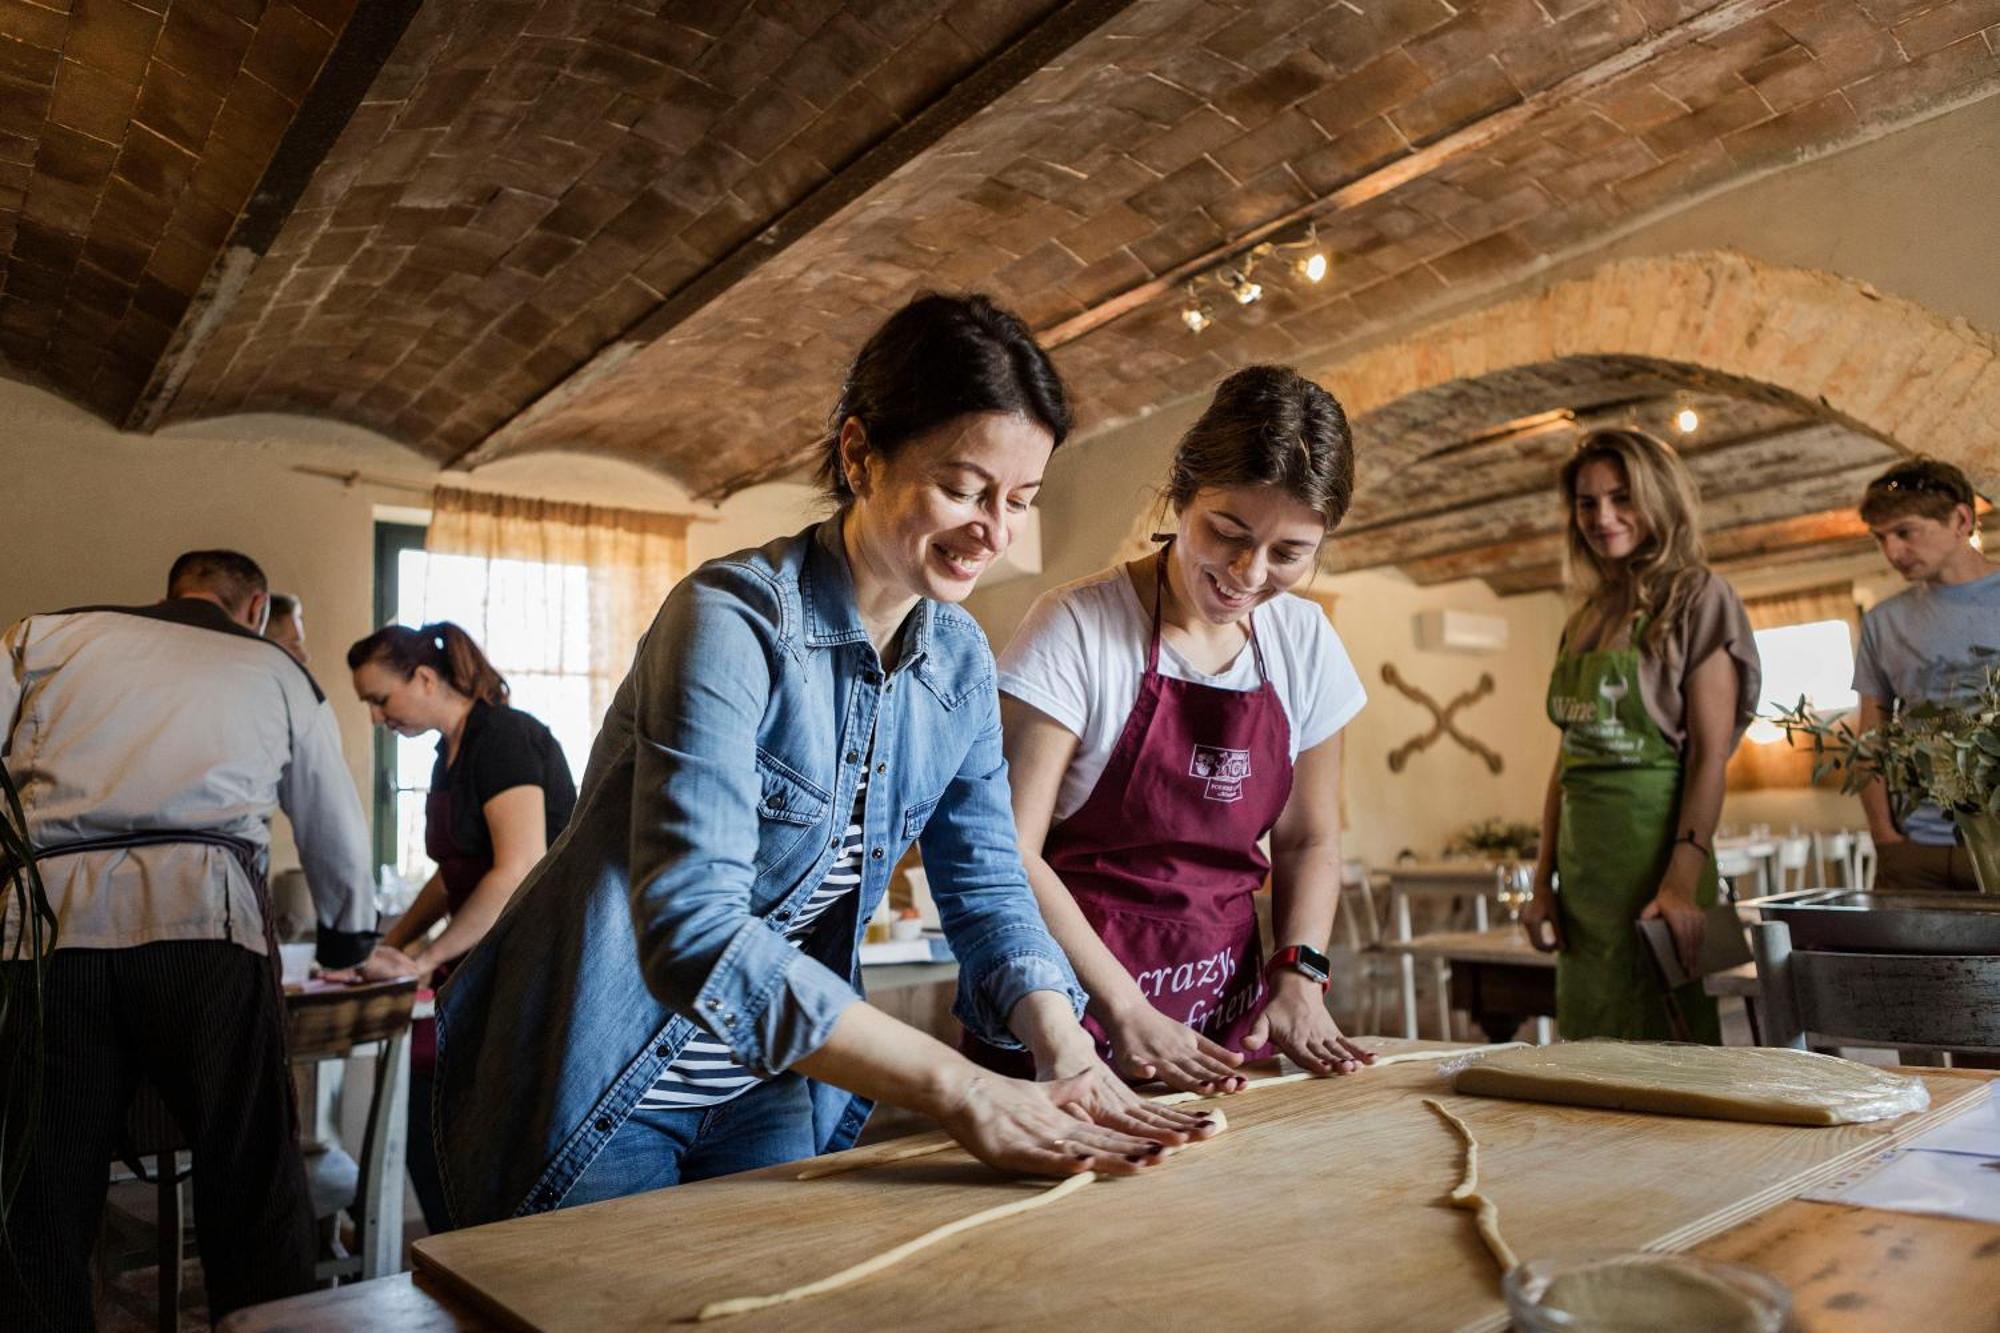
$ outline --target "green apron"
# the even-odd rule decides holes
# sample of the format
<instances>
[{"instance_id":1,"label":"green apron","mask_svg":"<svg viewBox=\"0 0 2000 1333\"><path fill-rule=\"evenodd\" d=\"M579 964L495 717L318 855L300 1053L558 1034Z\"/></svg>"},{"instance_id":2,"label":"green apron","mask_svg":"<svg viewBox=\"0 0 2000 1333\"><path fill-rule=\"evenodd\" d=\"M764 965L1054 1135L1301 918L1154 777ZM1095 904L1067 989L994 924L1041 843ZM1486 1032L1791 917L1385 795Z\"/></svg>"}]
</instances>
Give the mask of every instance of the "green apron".
<instances>
[{"instance_id":1,"label":"green apron","mask_svg":"<svg viewBox=\"0 0 2000 1333\"><path fill-rule=\"evenodd\" d=\"M1671 856L1683 774L1680 757L1645 710L1639 682L1639 652L1632 646L1573 653L1563 647L1552 675L1546 704L1550 718L1562 731L1559 765L1561 802L1557 857L1560 923L1565 944L1557 959L1557 1017L1562 1038L1670 1039L1674 1036L1659 976L1634 927L1640 913L1656 894ZM1717 1005L1697 981L1677 989L1676 1000L1693 1041L1721 1043ZM1702 872L1696 899L1704 907L1716 902L1717 878L1712 857ZM1644 617L1637 617L1628 642L1637 644L1644 630Z\"/></svg>"}]
</instances>

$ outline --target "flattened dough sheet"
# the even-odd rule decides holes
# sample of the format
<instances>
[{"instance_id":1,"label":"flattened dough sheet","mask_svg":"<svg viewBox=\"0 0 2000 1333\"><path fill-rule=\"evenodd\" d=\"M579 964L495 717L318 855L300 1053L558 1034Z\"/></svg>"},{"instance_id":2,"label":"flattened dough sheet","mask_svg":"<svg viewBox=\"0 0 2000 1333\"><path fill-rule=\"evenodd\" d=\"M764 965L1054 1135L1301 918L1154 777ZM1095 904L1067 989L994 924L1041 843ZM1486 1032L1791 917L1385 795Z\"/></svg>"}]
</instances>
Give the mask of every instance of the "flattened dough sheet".
<instances>
[{"instance_id":1,"label":"flattened dough sheet","mask_svg":"<svg viewBox=\"0 0 2000 1333\"><path fill-rule=\"evenodd\" d=\"M1767 1123L1820 1126L1879 1120L1927 1109L1930 1095L1920 1080L1841 1058L1792 1049L1593 1040L1499 1051L1471 1061L1453 1075L1452 1088L1457 1093L1655 1113Z\"/></svg>"}]
</instances>

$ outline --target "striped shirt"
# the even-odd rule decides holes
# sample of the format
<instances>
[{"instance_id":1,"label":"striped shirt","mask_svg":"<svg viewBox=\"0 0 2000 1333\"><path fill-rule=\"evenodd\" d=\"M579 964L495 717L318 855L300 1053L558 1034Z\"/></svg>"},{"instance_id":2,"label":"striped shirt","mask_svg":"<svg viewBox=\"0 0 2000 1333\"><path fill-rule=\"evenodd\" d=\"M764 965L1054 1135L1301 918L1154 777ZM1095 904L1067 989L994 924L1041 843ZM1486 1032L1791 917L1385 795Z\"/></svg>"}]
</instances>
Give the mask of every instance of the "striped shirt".
<instances>
[{"instance_id":1,"label":"striped shirt","mask_svg":"<svg viewBox=\"0 0 2000 1333\"><path fill-rule=\"evenodd\" d=\"M675 1110L714 1106L742 1094L761 1080L736 1061L726 1042L699 1030L639 1101L638 1110ZM850 893L857 892L862 879L863 824L868 765L864 764L851 816L835 858L821 882L785 933L793 948L799 948L827 910Z\"/></svg>"}]
</instances>

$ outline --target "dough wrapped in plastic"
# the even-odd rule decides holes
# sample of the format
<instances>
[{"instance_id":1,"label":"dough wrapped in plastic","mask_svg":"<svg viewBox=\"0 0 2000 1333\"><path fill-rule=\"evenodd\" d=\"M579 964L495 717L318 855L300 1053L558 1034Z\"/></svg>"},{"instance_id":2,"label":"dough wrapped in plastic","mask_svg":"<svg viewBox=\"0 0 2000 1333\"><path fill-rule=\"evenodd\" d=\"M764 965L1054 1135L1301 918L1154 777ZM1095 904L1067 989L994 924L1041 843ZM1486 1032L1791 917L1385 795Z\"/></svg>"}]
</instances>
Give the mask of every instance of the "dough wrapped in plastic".
<instances>
[{"instance_id":1,"label":"dough wrapped in plastic","mask_svg":"<svg viewBox=\"0 0 2000 1333\"><path fill-rule=\"evenodd\" d=\"M1929 1092L1919 1079L1837 1057L1785 1048L1704 1046L1689 1044L1592 1040L1547 1046L1511 1048L1442 1068L1456 1093L1643 1112L1779 1124L1823 1126L1880 1120L1927 1109Z\"/></svg>"}]
</instances>

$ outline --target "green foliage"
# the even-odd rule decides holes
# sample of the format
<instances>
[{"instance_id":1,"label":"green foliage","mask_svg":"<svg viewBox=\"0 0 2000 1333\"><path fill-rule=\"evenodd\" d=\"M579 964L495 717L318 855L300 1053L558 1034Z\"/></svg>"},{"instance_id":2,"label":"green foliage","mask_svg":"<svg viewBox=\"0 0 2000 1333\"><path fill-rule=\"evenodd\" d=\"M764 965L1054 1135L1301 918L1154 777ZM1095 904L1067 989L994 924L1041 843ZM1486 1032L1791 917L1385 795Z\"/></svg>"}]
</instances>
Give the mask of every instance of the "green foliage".
<instances>
[{"instance_id":1,"label":"green foliage","mask_svg":"<svg viewBox=\"0 0 2000 1333\"><path fill-rule=\"evenodd\" d=\"M1535 857L1539 842L1539 829L1527 823L1503 820L1495 817L1478 821L1455 832L1446 843L1445 852L1452 856L1529 860Z\"/></svg>"},{"instance_id":2,"label":"green foliage","mask_svg":"<svg viewBox=\"0 0 2000 1333\"><path fill-rule=\"evenodd\" d=\"M1982 686L1971 700L1957 704L1925 703L1901 709L1872 731L1858 734L1845 718L1830 723L1813 715L1803 696L1795 707L1779 710L1770 720L1785 730L1789 744L1798 745L1802 736L1810 739L1814 755L1814 782L1835 769L1842 771L1844 792L1857 793L1878 777L1885 783L1892 803L1900 812L1927 801L1955 814L2000 814L2000 665L1987 667Z\"/></svg>"},{"instance_id":3,"label":"green foliage","mask_svg":"<svg viewBox=\"0 0 2000 1333\"><path fill-rule=\"evenodd\" d=\"M5 1245L11 1204L19 1188L42 1096L45 967L55 947L57 921L45 891L28 837L26 817L17 790L4 765L0 764L0 901L16 929L13 945L0 960L0 1245Z\"/></svg>"}]
</instances>

